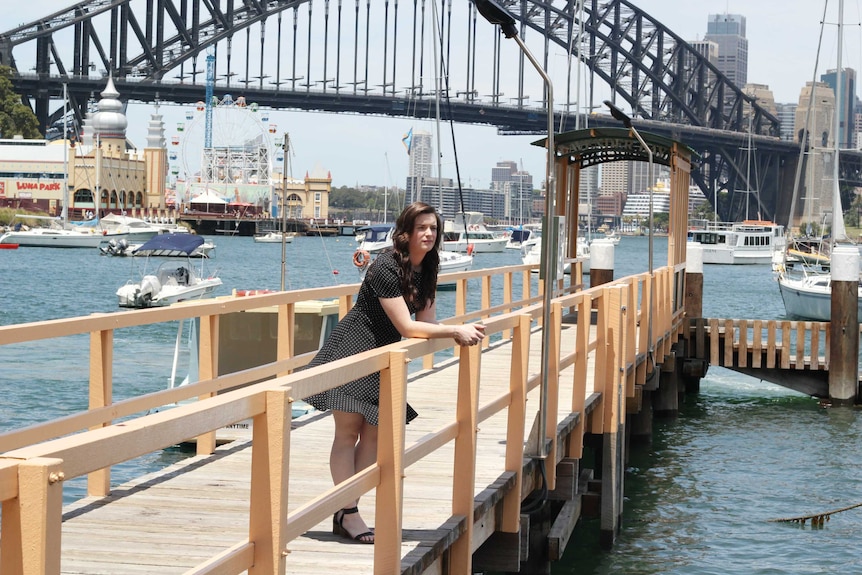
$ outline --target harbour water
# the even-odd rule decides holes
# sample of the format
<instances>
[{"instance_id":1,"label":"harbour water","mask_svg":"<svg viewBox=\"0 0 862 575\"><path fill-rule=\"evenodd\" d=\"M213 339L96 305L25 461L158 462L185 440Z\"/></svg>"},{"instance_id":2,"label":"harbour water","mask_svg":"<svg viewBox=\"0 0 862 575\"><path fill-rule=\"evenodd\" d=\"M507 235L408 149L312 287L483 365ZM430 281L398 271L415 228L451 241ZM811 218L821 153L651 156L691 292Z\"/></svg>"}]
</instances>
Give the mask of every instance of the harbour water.
<instances>
[{"instance_id":1,"label":"harbour water","mask_svg":"<svg viewBox=\"0 0 862 575\"><path fill-rule=\"evenodd\" d=\"M862 508L836 514L823 528L773 522L769 519L829 511L862 502L858 470L862 457L862 419L855 409L824 409L812 398L718 368L710 368L698 395L687 398L677 419L657 421L652 445L632 448L626 479L626 497L622 530L613 551L601 550L596 519L580 521L564 560L554 565L553 574L755 574L862 573L856 534L862 530ZM0 324L5 325L103 312L118 313L114 291L129 278L139 276L144 260L101 256L88 250L22 249L0 251ZM0 432L51 419L87 407L87 337L0 347ZM769 266L706 266L704 272L704 316L734 318L783 318L784 309ZM115 332L114 392L117 399L165 388L170 375L176 325ZM299 237L286 246L286 286L293 289L358 282L351 258L355 243L352 238ZM207 264L224 282L220 296L233 289L278 289L281 281L281 245L254 243L251 238L216 237L216 256ZM615 277L647 270L648 238L624 237L615 252ZM115 467L112 476L114 485L189 455L176 447ZM516 250L496 254L477 254L474 267L495 267L520 263ZM437 314L444 318L454 312L454 292L440 292ZM63 487L67 503L84 494L84 481L72 480ZM666 240L655 240L654 266L665 262Z\"/></svg>"}]
</instances>

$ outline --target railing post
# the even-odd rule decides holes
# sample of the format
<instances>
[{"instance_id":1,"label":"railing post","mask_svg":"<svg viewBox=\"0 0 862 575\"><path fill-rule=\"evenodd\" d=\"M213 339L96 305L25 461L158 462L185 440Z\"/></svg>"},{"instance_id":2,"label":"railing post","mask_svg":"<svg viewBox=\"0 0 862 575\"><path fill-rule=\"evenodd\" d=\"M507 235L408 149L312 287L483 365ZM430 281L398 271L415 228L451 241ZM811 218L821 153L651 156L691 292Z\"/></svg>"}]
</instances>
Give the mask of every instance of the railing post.
<instances>
[{"instance_id":1,"label":"railing post","mask_svg":"<svg viewBox=\"0 0 862 575\"><path fill-rule=\"evenodd\" d=\"M549 319L549 325L542 328L551 330L547 341L549 346L547 384L545 428L539 431L537 450L538 454L546 453L542 446L546 441L549 445L544 463L548 490L553 491L556 487L557 439L557 432L559 397L560 371L559 365L561 353L562 305L555 300L552 304Z\"/></svg>"},{"instance_id":2,"label":"railing post","mask_svg":"<svg viewBox=\"0 0 862 575\"><path fill-rule=\"evenodd\" d=\"M600 305L599 313L606 317L605 358L604 380L597 382L602 386L605 427L603 435L601 515L600 541L603 547L608 548L612 546L619 531L623 508L623 474L625 466L625 408L623 352L625 344L625 307L627 286L616 286L604 289L605 295Z\"/></svg>"},{"instance_id":3,"label":"railing post","mask_svg":"<svg viewBox=\"0 0 862 575\"><path fill-rule=\"evenodd\" d=\"M279 361L293 357L295 353L295 328L296 322L295 311L296 303L289 303L278 307L278 328L276 359ZM277 374L280 376L288 375L288 372Z\"/></svg>"},{"instance_id":4,"label":"railing post","mask_svg":"<svg viewBox=\"0 0 862 575\"><path fill-rule=\"evenodd\" d=\"M292 400L289 387L265 391L266 413L255 416L253 425L249 525L249 541L254 544L254 564L248 571L248 575L277 575L285 572L286 523L288 502L291 408Z\"/></svg>"},{"instance_id":5,"label":"railing post","mask_svg":"<svg viewBox=\"0 0 862 575\"><path fill-rule=\"evenodd\" d=\"M503 304L507 306L506 312L511 312L510 304L512 303L513 297L513 281L512 272L508 271L503 273ZM502 339L505 341L510 339L511 335L510 330L506 329L501 334Z\"/></svg>"},{"instance_id":6,"label":"railing post","mask_svg":"<svg viewBox=\"0 0 862 575\"><path fill-rule=\"evenodd\" d=\"M62 497L64 474L62 468L63 460L54 458L35 458L19 463L19 493L18 502L21 542L21 561L20 570L12 571L23 575L59 575L61 567ZM6 525L4 520L4 537Z\"/></svg>"},{"instance_id":7,"label":"railing post","mask_svg":"<svg viewBox=\"0 0 862 575\"><path fill-rule=\"evenodd\" d=\"M453 543L450 553L450 573L472 573L472 545L475 472L477 439L479 381L481 354L480 346L468 346L460 348L460 360L456 411L457 435L455 439L453 481L453 492L452 515L465 517L465 532Z\"/></svg>"},{"instance_id":8,"label":"railing post","mask_svg":"<svg viewBox=\"0 0 862 575\"><path fill-rule=\"evenodd\" d=\"M219 333L220 315L211 315L200 317L199 368L200 380L204 381L218 377L219 373L218 359L219 353ZM196 451L197 455L208 455L213 453L215 449L215 431L197 437ZM199 399L205 399L215 394L207 394Z\"/></svg>"},{"instance_id":9,"label":"railing post","mask_svg":"<svg viewBox=\"0 0 862 575\"><path fill-rule=\"evenodd\" d=\"M520 510L523 462L524 458L523 439L525 430L526 412L527 382L529 374L529 360L531 315L520 315L517 327L513 330L510 378L510 389L511 397L508 412L505 465L506 470L516 474L515 486L504 496L503 513L501 531L516 534L520 528Z\"/></svg>"},{"instance_id":10,"label":"railing post","mask_svg":"<svg viewBox=\"0 0 862 575\"><path fill-rule=\"evenodd\" d=\"M586 402L586 385L588 370L589 343L591 322L591 296L583 296L576 303L577 320L576 329L575 353L573 366L572 411L579 414L578 420L573 430L567 454L569 458L579 459L583 458L583 441L585 432L586 418L585 408Z\"/></svg>"},{"instance_id":11,"label":"railing post","mask_svg":"<svg viewBox=\"0 0 862 575\"><path fill-rule=\"evenodd\" d=\"M113 344L113 330L104 330L90 333L90 362L89 409L95 409L108 406L113 402L112 396ZM111 469L108 467L88 474L87 483L87 492L89 496L100 497L107 496L110 492L110 485ZM93 428L105 427L111 423L107 422Z\"/></svg>"},{"instance_id":12,"label":"railing post","mask_svg":"<svg viewBox=\"0 0 862 575\"><path fill-rule=\"evenodd\" d=\"M400 572L403 519L403 488L406 413L407 351L400 350L389 353L389 368L381 371L379 408L377 464L380 469L380 482L376 490L374 569L375 575L381 575Z\"/></svg>"}]
</instances>

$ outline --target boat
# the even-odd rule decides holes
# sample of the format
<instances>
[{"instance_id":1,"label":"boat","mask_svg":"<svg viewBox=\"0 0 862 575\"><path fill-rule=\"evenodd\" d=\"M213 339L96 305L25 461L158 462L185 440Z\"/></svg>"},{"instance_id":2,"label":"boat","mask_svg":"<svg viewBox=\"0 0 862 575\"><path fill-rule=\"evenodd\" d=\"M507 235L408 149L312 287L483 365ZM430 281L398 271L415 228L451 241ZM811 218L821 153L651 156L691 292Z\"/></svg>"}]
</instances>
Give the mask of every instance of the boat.
<instances>
[{"instance_id":1,"label":"boat","mask_svg":"<svg viewBox=\"0 0 862 575\"><path fill-rule=\"evenodd\" d=\"M126 239L131 243L142 243L158 235L169 232L166 228L156 224L152 224L142 219L124 215L120 215L111 213L104 216L100 219L100 226L109 233L127 233Z\"/></svg>"},{"instance_id":2,"label":"boat","mask_svg":"<svg viewBox=\"0 0 862 575\"><path fill-rule=\"evenodd\" d=\"M510 229L505 248L508 249L515 249L520 250L523 244L529 240L533 236L538 233L538 229L531 225L527 224L514 227Z\"/></svg>"},{"instance_id":3,"label":"boat","mask_svg":"<svg viewBox=\"0 0 862 575\"><path fill-rule=\"evenodd\" d=\"M504 251L509 239L486 228L484 224L484 215L480 212L458 212L453 221L448 220L444 222L444 232L443 247L445 251L462 252L468 252L468 246L472 245L471 253L488 253Z\"/></svg>"},{"instance_id":4,"label":"boat","mask_svg":"<svg viewBox=\"0 0 862 575\"><path fill-rule=\"evenodd\" d=\"M288 232L270 231L268 232L254 235L253 238L254 242L259 243L292 243L295 236L295 232Z\"/></svg>"},{"instance_id":5,"label":"boat","mask_svg":"<svg viewBox=\"0 0 862 575\"><path fill-rule=\"evenodd\" d=\"M816 321L830 321L831 313L831 273L809 274L805 273L794 277L783 274L779 281L779 289L785 308L786 315L791 319L800 319ZM860 302L857 321L862 324L862 285L859 289Z\"/></svg>"},{"instance_id":6,"label":"boat","mask_svg":"<svg viewBox=\"0 0 862 575\"><path fill-rule=\"evenodd\" d=\"M394 229L394 224L376 224L378 225L365 226L357 230L357 234L361 236L357 250L366 252L370 254L378 253L393 245L391 235Z\"/></svg>"},{"instance_id":7,"label":"boat","mask_svg":"<svg viewBox=\"0 0 862 575\"><path fill-rule=\"evenodd\" d=\"M37 227L31 228L20 222L0 237L0 244L16 244L20 246L35 247L78 248L94 248L112 239L118 240L127 238L129 234L121 232L110 233L99 226L98 220L78 224L72 223L66 223L61 219L55 217L26 215L16 214L16 218L24 220L43 220L49 223L49 227Z\"/></svg>"},{"instance_id":8,"label":"boat","mask_svg":"<svg viewBox=\"0 0 862 575\"><path fill-rule=\"evenodd\" d=\"M187 300L200 299L210 296L222 283L221 278L205 275L203 263L207 258L201 258L201 265L197 270L189 259L185 265L179 265L174 261L164 261L151 273L145 273L138 282L129 281L117 290L118 306L125 308L144 308L164 306ZM192 234L164 234L155 237L138 248L134 253L150 258L188 256L205 242L201 236Z\"/></svg>"},{"instance_id":9,"label":"boat","mask_svg":"<svg viewBox=\"0 0 862 575\"><path fill-rule=\"evenodd\" d=\"M18 249L19 245L17 244L10 243L6 244L0 244L0 249Z\"/></svg>"},{"instance_id":10,"label":"boat","mask_svg":"<svg viewBox=\"0 0 862 575\"><path fill-rule=\"evenodd\" d=\"M830 259L833 248L841 242L849 242L844 223L839 184L840 126L840 114L834 114L832 133L833 170L832 175L832 229L829 237L813 243L786 256L773 267L777 269L776 278L787 316L793 318L821 321L831 321L831 279ZM842 83L842 69L841 65L843 16L842 9L839 9L838 22L839 39L837 53L836 80L839 87ZM842 90L835 90L835 109L840 111L842 104ZM862 308L862 290L859 296L860 311ZM794 241L789 247L798 248L798 244ZM862 321L862 310L856 320Z\"/></svg>"},{"instance_id":11,"label":"boat","mask_svg":"<svg viewBox=\"0 0 862 575\"><path fill-rule=\"evenodd\" d=\"M521 255L522 263L526 265L530 265L541 264L542 260L541 251L541 236L536 235L522 245ZM576 257L582 260L582 274L586 275L590 275L590 251L589 242L583 237L579 237L576 246ZM571 274L570 264L566 263L563 267L563 274ZM532 271L537 274L540 269L537 268Z\"/></svg>"},{"instance_id":12,"label":"boat","mask_svg":"<svg viewBox=\"0 0 862 575\"><path fill-rule=\"evenodd\" d=\"M607 242L611 243L615 246L619 245L621 240L621 235L615 230L602 230L600 227L598 231L603 233L604 235L594 237L590 241L591 244L597 242Z\"/></svg>"},{"instance_id":13,"label":"boat","mask_svg":"<svg viewBox=\"0 0 862 575\"><path fill-rule=\"evenodd\" d=\"M112 239L105 243L101 244L98 249L102 255L126 257L133 256L147 256L145 252L138 253L138 251L145 243L131 243L124 239L118 240ZM216 246L212 241L205 239L203 243L190 253L186 254L181 252L166 252L160 255L164 257L208 258L212 256Z\"/></svg>"},{"instance_id":14,"label":"boat","mask_svg":"<svg viewBox=\"0 0 862 575\"><path fill-rule=\"evenodd\" d=\"M772 264L775 252L782 252L786 246L784 226L766 220L746 220L742 222L700 222L691 227L688 232L688 241L702 244L703 264L741 265L748 264Z\"/></svg>"}]
</instances>

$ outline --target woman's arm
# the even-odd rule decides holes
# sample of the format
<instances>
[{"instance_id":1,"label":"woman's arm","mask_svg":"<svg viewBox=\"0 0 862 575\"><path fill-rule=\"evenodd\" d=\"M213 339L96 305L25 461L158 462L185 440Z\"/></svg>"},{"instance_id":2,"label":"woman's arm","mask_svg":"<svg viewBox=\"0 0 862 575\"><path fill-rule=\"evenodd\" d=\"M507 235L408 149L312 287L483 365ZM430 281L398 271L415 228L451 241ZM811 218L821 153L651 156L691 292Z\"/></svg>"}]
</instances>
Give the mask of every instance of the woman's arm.
<instances>
[{"instance_id":1,"label":"woman's arm","mask_svg":"<svg viewBox=\"0 0 862 575\"><path fill-rule=\"evenodd\" d=\"M472 323L460 325L448 325L436 323L436 303L431 303L424 309L417 312L415 321L411 315L402 296L395 298L380 298L379 300L385 312L395 327L402 336L408 338L452 338L460 345L474 345L484 338L484 325Z\"/></svg>"}]
</instances>

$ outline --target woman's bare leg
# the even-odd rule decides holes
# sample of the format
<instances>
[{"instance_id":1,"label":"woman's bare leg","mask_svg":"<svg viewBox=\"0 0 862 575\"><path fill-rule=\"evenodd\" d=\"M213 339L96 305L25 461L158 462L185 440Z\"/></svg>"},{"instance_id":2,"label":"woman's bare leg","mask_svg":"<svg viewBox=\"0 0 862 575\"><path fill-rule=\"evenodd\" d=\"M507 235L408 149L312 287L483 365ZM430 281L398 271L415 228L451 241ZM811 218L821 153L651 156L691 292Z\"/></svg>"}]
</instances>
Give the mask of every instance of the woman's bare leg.
<instances>
[{"instance_id":1,"label":"woman's bare leg","mask_svg":"<svg viewBox=\"0 0 862 575\"><path fill-rule=\"evenodd\" d=\"M334 484L338 484L352 476L359 470L363 469L376 461L377 428L367 423L361 414L332 410L335 426L335 434L330 455L330 468ZM359 513L343 515L342 526L350 533L354 535L370 531ZM345 507L352 507L358 505L358 499Z\"/></svg>"}]
</instances>

